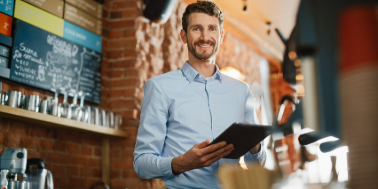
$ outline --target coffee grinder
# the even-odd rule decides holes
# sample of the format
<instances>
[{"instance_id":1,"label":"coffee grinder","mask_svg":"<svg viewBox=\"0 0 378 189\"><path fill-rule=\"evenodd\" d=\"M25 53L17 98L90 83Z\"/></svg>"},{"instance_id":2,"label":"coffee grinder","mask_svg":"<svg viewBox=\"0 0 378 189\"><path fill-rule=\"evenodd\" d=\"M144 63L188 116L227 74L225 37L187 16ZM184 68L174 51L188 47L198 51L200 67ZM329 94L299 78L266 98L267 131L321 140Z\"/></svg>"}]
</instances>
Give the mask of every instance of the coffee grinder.
<instances>
[{"instance_id":1,"label":"coffee grinder","mask_svg":"<svg viewBox=\"0 0 378 189\"><path fill-rule=\"evenodd\" d=\"M27 180L31 189L45 189L45 184L47 180L47 189L54 189L53 181L53 177L51 172L49 170L45 169L46 163L41 159L36 158L32 158L27 160L27 166L26 170Z\"/></svg>"}]
</instances>

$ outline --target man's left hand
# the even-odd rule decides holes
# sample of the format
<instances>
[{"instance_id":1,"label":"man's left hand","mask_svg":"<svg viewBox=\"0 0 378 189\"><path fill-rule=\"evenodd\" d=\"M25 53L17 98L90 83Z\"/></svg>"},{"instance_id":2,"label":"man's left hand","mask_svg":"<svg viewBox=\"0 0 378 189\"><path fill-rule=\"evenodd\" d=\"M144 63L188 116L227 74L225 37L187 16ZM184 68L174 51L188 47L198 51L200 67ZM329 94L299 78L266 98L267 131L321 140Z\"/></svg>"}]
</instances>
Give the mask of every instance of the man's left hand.
<instances>
[{"instance_id":1,"label":"man's left hand","mask_svg":"<svg viewBox=\"0 0 378 189\"><path fill-rule=\"evenodd\" d=\"M252 154L256 154L258 151L259 153L259 151L261 144L262 143L257 144L257 145L248 151Z\"/></svg>"},{"instance_id":2,"label":"man's left hand","mask_svg":"<svg viewBox=\"0 0 378 189\"><path fill-rule=\"evenodd\" d=\"M249 150L249 151L251 154L255 154L255 153L259 152L259 151L261 144L262 143L257 144L256 146ZM247 123L251 124L250 120L249 122L248 120Z\"/></svg>"}]
</instances>

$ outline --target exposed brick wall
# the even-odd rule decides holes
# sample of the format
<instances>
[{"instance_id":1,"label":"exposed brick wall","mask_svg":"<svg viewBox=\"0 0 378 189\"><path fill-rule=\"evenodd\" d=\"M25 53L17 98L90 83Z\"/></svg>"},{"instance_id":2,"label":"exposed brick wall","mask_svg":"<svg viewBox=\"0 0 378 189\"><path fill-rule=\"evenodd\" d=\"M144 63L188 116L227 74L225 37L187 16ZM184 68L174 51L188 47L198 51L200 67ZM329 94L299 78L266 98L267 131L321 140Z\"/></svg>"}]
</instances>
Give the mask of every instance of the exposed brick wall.
<instances>
[{"instance_id":1,"label":"exposed brick wall","mask_svg":"<svg viewBox=\"0 0 378 189\"><path fill-rule=\"evenodd\" d=\"M223 42L220 46L220 48L216 57L216 62L220 69L224 67L229 66L233 67L241 72L246 77L245 81L250 85L254 83L260 83L260 75L259 62L262 57L251 49L241 41L225 30L225 36Z\"/></svg>"},{"instance_id":2,"label":"exposed brick wall","mask_svg":"<svg viewBox=\"0 0 378 189\"><path fill-rule=\"evenodd\" d=\"M141 1L133 0L126 1L122 0L110 0L105 2L103 12L103 51L102 74L102 106L112 109L112 111L121 113L123 116L123 123L121 129L129 132L130 137L126 139L110 139L110 173L111 181L110 185L112 189L121 189L127 188L131 189L138 188L151 188L149 181L139 179L133 168L133 153L139 120L140 107L143 96L143 86L150 72L150 65L147 63L146 54L150 54L148 62L156 59L161 61L162 55L160 51L162 42L155 42L154 46L144 45L144 41L160 39L160 25L147 24L147 21L141 17L140 6ZM138 32L142 30L152 30L151 36ZM142 59L142 51L144 59Z\"/></svg>"},{"instance_id":3,"label":"exposed brick wall","mask_svg":"<svg viewBox=\"0 0 378 189\"><path fill-rule=\"evenodd\" d=\"M163 72L167 72L179 69L184 65L186 58L187 60L187 55L188 51L186 46L181 41L179 33L182 28L182 16L184 12L187 5L184 3L178 2L175 10L172 14L168 22L164 26L164 34L163 51L164 67Z\"/></svg>"}]
</instances>

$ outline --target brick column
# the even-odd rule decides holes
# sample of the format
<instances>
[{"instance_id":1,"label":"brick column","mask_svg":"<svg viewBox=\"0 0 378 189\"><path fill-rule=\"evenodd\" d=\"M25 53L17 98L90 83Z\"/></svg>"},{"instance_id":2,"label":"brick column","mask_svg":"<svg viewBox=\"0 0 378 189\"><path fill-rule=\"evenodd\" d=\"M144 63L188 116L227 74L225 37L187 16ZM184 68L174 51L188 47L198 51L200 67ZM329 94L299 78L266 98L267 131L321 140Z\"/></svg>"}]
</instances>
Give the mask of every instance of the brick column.
<instances>
[{"instance_id":1,"label":"brick column","mask_svg":"<svg viewBox=\"0 0 378 189\"><path fill-rule=\"evenodd\" d=\"M141 15L139 1L133 0L128 1L120 0L110 0L105 2L103 14L103 41L102 84L102 93L101 106L110 109L114 112L121 113L123 118L123 123L120 129L129 132L130 137L126 139L111 139L110 146L110 159L111 187L116 189L119 188L148 188L149 182L140 180L133 169L133 152L137 131L141 100L142 100L142 88L146 79L145 72L140 69L140 63L137 63L137 52L136 23L141 19Z\"/></svg>"}]
</instances>

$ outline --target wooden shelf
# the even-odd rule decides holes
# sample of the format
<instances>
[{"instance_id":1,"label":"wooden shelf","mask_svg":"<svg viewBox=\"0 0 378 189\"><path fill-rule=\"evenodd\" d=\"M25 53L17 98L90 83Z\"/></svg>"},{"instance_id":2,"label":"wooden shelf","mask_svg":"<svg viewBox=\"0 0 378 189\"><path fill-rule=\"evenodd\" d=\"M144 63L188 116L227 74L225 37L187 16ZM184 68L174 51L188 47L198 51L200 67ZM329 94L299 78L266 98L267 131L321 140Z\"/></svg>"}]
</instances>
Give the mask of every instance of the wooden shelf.
<instances>
[{"instance_id":1,"label":"wooden shelf","mask_svg":"<svg viewBox=\"0 0 378 189\"><path fill-rule=\"evenodd\" d=\"M39 124L56 127L73 129L91 132L109 136L120 137L124 138L128 137L128 133L124 131L114 129L96 125L80 122L73 120L58 117L46 114L31 111L18 108L14 108L4 105L0 105L0 117L33 123Z\"/></svg>"}]
</instances>

